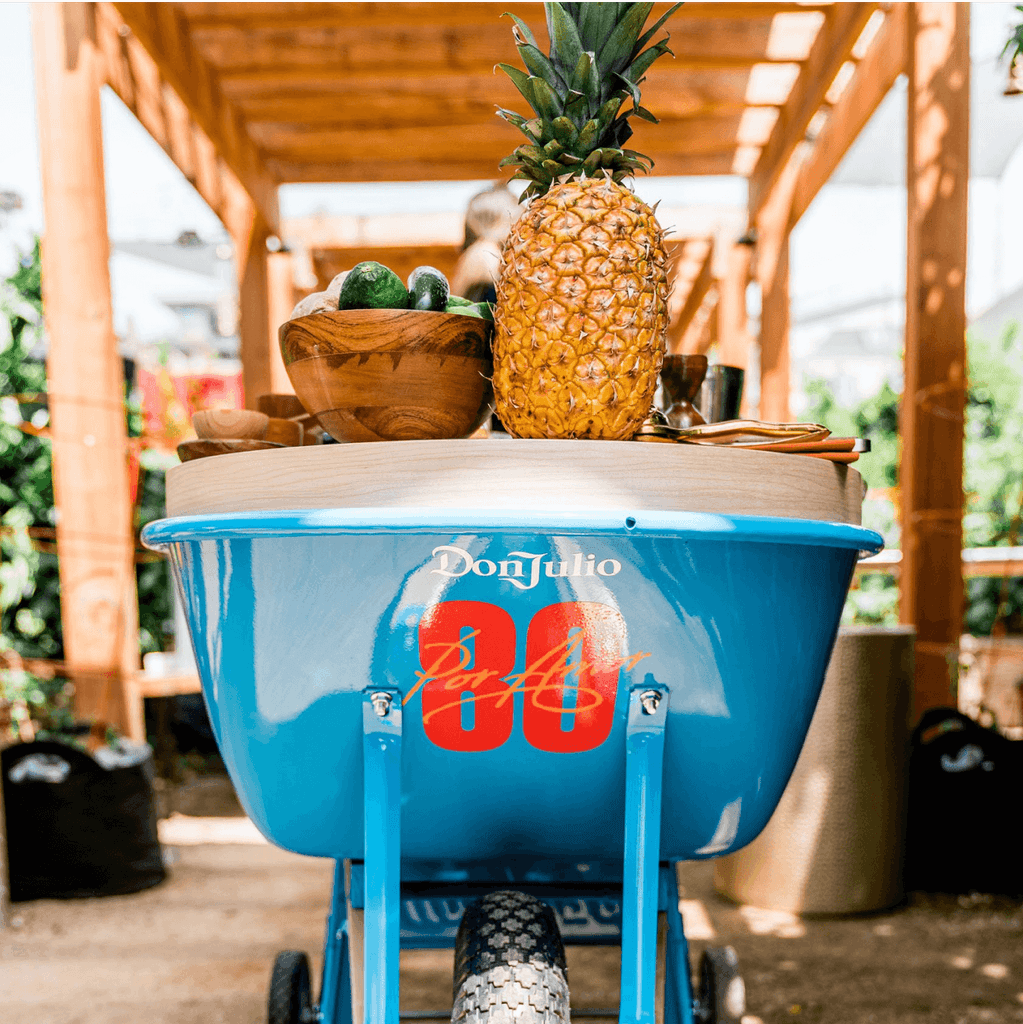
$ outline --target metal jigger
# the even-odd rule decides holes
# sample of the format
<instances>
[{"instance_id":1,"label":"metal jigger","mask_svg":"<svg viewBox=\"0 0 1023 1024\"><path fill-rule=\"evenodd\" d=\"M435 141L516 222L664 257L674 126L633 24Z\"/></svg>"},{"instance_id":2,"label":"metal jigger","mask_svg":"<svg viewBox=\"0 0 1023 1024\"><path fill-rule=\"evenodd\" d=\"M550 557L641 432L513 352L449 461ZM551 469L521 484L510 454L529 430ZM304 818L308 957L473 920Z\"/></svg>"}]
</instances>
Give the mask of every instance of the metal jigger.
<instances>
[{"instance_id":1,"label":"metal jigger","mask_svg":"<svg viewBox=\"0 0 1023 1024\"><path fill-rule=\"evenodd\" d=\"M705 422L712 423L739 418L745 371L741 368L722 364L708 366L696 403Z\"/></svg>"}]
</instances>

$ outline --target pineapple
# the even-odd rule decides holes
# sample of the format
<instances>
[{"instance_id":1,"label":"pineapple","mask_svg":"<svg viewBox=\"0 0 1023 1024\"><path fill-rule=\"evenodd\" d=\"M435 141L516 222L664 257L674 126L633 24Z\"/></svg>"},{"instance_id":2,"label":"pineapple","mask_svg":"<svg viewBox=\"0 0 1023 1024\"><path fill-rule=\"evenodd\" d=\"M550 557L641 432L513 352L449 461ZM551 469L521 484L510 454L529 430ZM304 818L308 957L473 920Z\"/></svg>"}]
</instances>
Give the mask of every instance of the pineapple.
<instances>
[{"instance_id":1,"label":"pineapple","mask_svg":"<svg viewBox=\"0 0 1023 1024\"><path fill-rule=\"evenodd\" d=\"M623 180L653 164L647 157L622 147L631 135L630 116L657 122L640 104L639 84L650 64L668 50L667 37L643 49L664 22L681 4L675 4L649 31L642 32L653 3L554 3L545 3L551 46L549 57L537 47L528 27L514 15L516 46L529 73L501 64L536 115L531 119L501 108L497 113L520 129L529 141L500 164L518 168L513 178L529 181L523 196L531 202L513 227L504 248L495 310L494 381L497 414L508 431L517 437L631 439L649 412L664 352L668 313L667 257L655 212L624 186Z\"/></svg>"}]
</instances>

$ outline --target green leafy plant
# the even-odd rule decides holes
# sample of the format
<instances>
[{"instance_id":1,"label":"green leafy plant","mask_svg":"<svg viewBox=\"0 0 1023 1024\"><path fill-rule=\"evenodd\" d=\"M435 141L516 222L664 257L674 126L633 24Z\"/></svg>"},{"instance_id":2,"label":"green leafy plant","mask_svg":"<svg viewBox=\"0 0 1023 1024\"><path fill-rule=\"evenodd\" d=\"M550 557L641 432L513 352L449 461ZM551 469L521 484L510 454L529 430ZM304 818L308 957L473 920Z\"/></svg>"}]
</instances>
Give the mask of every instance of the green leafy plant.
<instances>
[{"instance_id":1,"label":"green leafy plant","mask_svg":"<svg viewBox=\"0 0 1023 1024\"><path fill-rule=\"evenodd\" d=\"M970 375L964 455L965 483L964 545L968 547L1017 546L1023 543L1021 520L1023 512L1023 465L1020 458L1020 439L1023 435L1023 337L1017 324L1010 325L997 340L969 335L969 371ZM1023 578L975 578L967 580L966 631L980 636L998 632L1023 633Z\"/></svg>"},{"instance_id":2,"label":"green leafy plant","mask_svg":"<svg viewBox=\"0 0 1023 1024\"><path fill-rule=\"evenodd\" d=\"M969 380L964 441L964 501L963 542L965 547L1019 546L1023 541L1023 464L1018 451L1023 431L1023 335L1014 323L995 341L971 333L968 337ZM807 418L828 426L836 435L869 437L873 451L856 463L869 488L863 512L863 524L883 534L888 549L900 546L894 489L898 482L898 396L887 382L878 394L849 411L839 407L824 380L808 382L806 390L813 401ZM993 632L1023 633L1023 578L976 578L967 579L964 630L975 635L989 635ZM893 576L878 573L861 575L851 590L843 621L848 623L890 625L898 622L898 590Z\"/></svg>"},{"instance_id":3,"label":"green leafy plant","mask_svg":"<svg viewBox=\"0 0 1023 1024\"><path fill-rule=\"evenodd\" d=\"M1014 65L1017 60L1023 55L1023 4L1015 4L1015 10L1021 17L1020 23L1015 26L1002 51L1002 58L1008 57L1010 66Z\"/></svg>"},{"instance_id":4,"label":"green leafy plant","mask_svg":"<svg viewBox=\"0 0 1023 1024\"><path fill-rule=\"evenodd\" d=\"M74 690L58 672L26 671L24 660L59 661L64 659L50 441L44 434L49 421L45 364L33 355L42 335L41 265L38 241L31 253L22 254L16 271L0 285L0 556L0 703L5 703L15 729L31 721L31 730L63 734L72 724L71 698ZM145 557L137 566L141 653L165 648L172 611L167 563ZM164 468L158 456L143 452L135 528L164 514ZM128 427L131 437L141 434L141 416L137 404L128 403Z\"/></svg>"}]
</instances>

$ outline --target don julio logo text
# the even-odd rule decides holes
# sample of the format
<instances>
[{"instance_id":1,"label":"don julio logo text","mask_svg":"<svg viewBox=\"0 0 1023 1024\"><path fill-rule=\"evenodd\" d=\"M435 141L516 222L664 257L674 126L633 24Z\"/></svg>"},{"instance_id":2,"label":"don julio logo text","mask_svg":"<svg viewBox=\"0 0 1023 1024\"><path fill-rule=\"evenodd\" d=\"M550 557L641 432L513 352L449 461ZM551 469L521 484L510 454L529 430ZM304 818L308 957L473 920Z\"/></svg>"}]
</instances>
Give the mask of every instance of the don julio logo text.
<instances>
[{"instance_id":1,"label":"don julio logo text","mask_svg":"<svg viewBox=\"0 0 1023 1024\"><path fill-rule=\"evenodd\" d=\"M542 575L551 578L569 578L591 576L613 577L621 571L621 562L611 557L597 562L596 555L576 552L571 559L555 560L540 554L521 551L508 552L508 558L495 561L488 559L476 559L468 551L456 546L446 545L435 548L432 553L437 563L430 573L455 578L472 573L481 577L495 577L508 582L522 590L529 590L537 585Z\"/></svg>"}]
</instances>

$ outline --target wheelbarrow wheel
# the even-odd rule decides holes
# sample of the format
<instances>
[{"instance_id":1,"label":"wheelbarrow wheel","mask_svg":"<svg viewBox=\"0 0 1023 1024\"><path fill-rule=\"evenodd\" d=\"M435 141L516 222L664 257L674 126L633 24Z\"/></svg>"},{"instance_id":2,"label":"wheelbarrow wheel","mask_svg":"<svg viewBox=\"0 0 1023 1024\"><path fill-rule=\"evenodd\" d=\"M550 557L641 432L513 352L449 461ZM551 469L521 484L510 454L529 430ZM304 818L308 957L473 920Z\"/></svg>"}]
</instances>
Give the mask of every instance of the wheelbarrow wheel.
<instances>
[{"instance_id":1,"label":"wheelbarrow wheel","mask_svg":"<svg viewBox=\"0 0 1023 1024\"><path fill-rule=\"evenodd\" d=\"M737 955L731 946L707 948L703 953L700 962L700 983L697 1018L700 1024L740 1024L746 1009L745 986L739 971Z\"/></svg>"},{"instance_id":2,"label":"wheelbarrow wheel","mask_svg":"<svg viewBox=\"0 0 1023 1024\"><path fill-rule=\"evenodd\" d=\"M465 911L457 934L455 954L453 1024L570 1024L569 996L564 948L554 913L551 908L531 896L515 891L502 891L487 895L471 903Z\"/></svg>"},{"instance_id":3,"label":"wheelbarrow wheel","mask_svg":"<svg viewBox=\"0 0 1023 1024\"><path fill-rule=\"evenodd\" d=\"M277 954L272 971L268 1007L268 1024L306 1024L313 1021L312 1000L309 962L306 953L298 951L283 951Z\"/></svg>"}]
</instances>

